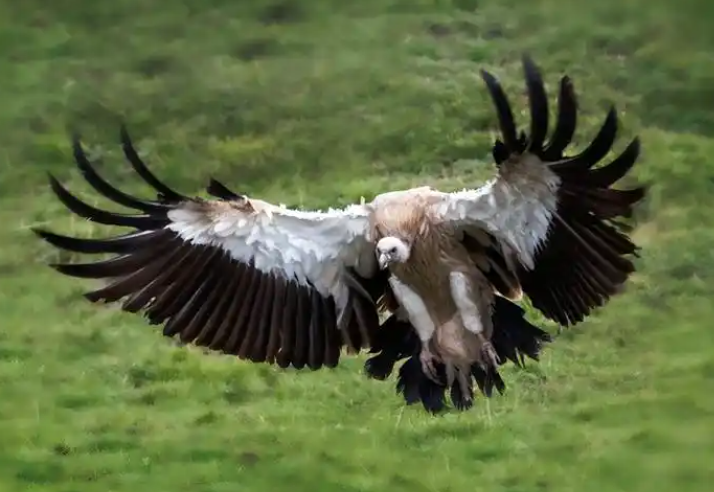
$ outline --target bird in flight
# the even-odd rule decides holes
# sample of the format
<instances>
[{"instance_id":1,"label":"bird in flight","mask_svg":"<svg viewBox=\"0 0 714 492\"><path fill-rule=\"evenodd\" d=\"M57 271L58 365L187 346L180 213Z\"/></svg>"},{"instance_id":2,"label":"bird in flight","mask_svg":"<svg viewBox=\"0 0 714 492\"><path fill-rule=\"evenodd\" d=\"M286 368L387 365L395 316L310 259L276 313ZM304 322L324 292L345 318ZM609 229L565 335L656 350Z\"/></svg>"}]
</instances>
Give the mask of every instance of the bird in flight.
<instances>
[{"instance_id":1,"label":"bird in flight","mask_svg":"<svg viewBox=\"0 0 714 492\"><path fill-rule=\"evenodd\" d=\"M33 231L54 247L78 253L115 255L95 262L52 264L57 271L73 277L104 280L103 286L84 295L92 302L121 303L121 310L144 314L150 324L162 325L164 335L252 361L301 368L336 367L344 349L353 354L365 349L375 354L364 366L370 377L386 379L399 359L408 358L401 368L397 387L409 404L420 400L429 409L441 409L445 390L450 389L452 402L460 409L472 406L474 379L484 394L505 387L497 368L507 360L521 365L524 355L537 360L541 344L550 340L547 333L528 322L518 304L525 296L543 316L563 326L575 325L617 293L635 268L631 260L638 252L622 221L645 196L644 186L623 190L610 187L631 170L641 151L637 137L609 164L596 167L609 153L617 134L617 112L611 107L600 130L585 150L570 156L564 155L576 128L577 104L572 82L567 75L560 80L556 121L550 139L548 102L541 73L529 56L522 57L531 119L528 134L517 129L510 104L498 80L484 69L480 73L496 109L500 131L491 151L498 173L481 187L447 192L427 186L381 193L370 200L324 211L289 208L237 193L212 178L206 190L210 198L183 195L161 182L143 163L123 126L120 134L124 154L134 171L157 192L155 200L136 198L114 187L94 170L76 134L73 138L73 155L83 176L99 194L136 212L131 214L106 211L83 202L50 175L50 188L70 211L97 224L128 227L133 231L106 239L70 237L39 228Z\"/></svg>"}]
</instances>

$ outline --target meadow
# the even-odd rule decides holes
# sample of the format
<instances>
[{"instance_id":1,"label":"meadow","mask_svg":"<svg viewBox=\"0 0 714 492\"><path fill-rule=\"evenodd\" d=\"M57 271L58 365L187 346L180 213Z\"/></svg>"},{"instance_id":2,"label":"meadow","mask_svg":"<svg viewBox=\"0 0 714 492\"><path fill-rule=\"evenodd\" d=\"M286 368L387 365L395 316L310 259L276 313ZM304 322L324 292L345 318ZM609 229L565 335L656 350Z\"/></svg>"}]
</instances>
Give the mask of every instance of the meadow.
<instances>
[{"instance_id":1,"label":"meadow","mask_svg":"<svg viewBox=\"0 0 714 492\"><path fill-rule=\"evenodd\" d=\"M0 457L0 491L46 492L422 491L561 492L705 492L714 484L714 192L714 7L699 1L465 0L365 0L352 4L330 0L195 0L84 2L73 0L11 2L0 0ZM348 203L393 188L428 184L445 189L476 185L494 173L489 153L498 123L478 71L484 67L500 78L524 123L527 111L520 56L528 51L543 71L554 108L556 83L564 73L573 77L581 106L575 149L591 140L612 103L619 111L621 127L616 153L639 134L644 149L631 179L651 186L633 233L643 252L627 290L582 324L561 333L534 312L529 315L557 336L538 364L504 370L508 393L488 400L479 397L472 411L431 417L418 406L406 407L394 393L394 381L371 381L361 374L364 357L344 357L337 370L288 371L178 346L137 316L89 303L80 295L94 286L59 275L46 264L66 258L37 239L29 228L39 226L84 236L105 235L96 226L73 218L48 189L47 171L92 204L104 205L80 178L71 157L69 130L78 129L103 175L124 189L150 196L123 159L118 141L119 123L125 122L151 169L183 193L201 193L211 175L242 192L298 207L323 207Z\"/></svg>"}]
</instances>

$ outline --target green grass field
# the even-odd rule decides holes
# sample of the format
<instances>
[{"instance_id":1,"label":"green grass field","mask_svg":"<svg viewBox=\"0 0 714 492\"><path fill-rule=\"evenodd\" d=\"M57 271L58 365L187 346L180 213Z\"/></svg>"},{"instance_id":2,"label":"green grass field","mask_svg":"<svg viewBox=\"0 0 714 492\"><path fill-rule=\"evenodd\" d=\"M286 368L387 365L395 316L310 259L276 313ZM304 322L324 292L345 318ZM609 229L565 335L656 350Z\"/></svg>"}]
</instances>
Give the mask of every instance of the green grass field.
<instances>
[{"instance_id":1,"label":"green grass field","mask_svg":"<svg viewBox=\"0 0 714 492\"><path fill-rule=\"evenodd\" d=\"M2 0L0 7L0 201L0 491L102 492L357 491L670 492L709 491L714 480L714 208L714 30L714 8L697 1L437 0L364 0L353 5L332 0L168 0L162 4L127 0L94 4L69 0L13 2ZM30 226L49 226L58 232L103 235L87 223L73 220L46 187L47 170L92 203L101 204L75 171L67 131L78 128L93 156L102 156L101 172L125 189L146 192L121 157L117 125L124 120L152 169L183 193L199 192L212 174L235 189L291 205L316 206L345 203L392 188L426 184L443 188L473 186L492 173L489 152L497 122L478 69L493 70L526 115L520 57L527 50L544 71L554 105L553 83L566 72L574 78L582 107L576 145L589 142L613 101L621 114L620 152L635 134L642 137L643 155L633 177L652 186L649 198L640 209L635 237L644 250L628 290L583 324L561 335L527 371L504 370L508 394L478 401L472 412L431 417L418 406L405 408L394 394L394 382L368 381L361 373L363 358L345 358L338 370L294 373L178 347L138 317L88 303L80 296L93 285L64 277L45 266L58 255L29 232Z\"/></svg>"}]
</instances>

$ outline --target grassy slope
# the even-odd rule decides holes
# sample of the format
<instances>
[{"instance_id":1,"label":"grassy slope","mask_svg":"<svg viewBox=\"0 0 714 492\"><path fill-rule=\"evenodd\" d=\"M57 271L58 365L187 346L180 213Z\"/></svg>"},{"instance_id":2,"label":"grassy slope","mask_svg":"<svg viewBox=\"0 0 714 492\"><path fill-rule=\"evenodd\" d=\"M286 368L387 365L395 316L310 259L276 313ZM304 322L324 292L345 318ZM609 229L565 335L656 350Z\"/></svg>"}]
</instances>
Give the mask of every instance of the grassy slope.
<instances>
[{"instance_id":1,"label":"grassy slope","mask_svg":"<svg viewBox=\"0 0 714 492\"><path fill-rule=\"evenodd\" d=\"M366 490L615 491L705 491L714 478L714 412L712 296L714 289L714 216L708 209L714 169L714 72L708 23L714 12L697 10L695 0L679 1L674 9L651 1L483 0L364 0L353 7L338 1L289 2L212 0L151 3L129 0L111 2L12 2L0 2L0 132L2 136L0 230L0 490L95 491L362 491ZM514 96L523 92L518 56L529 49L552 84L565 71L573 75L584 107L577 142L590 138L613 100L622 112L622 148L635 133L643 137L644 155L635 175L654 184L636 236L646 250L628 292L580 327L562 336L528 372L507 371L510 392L465 414L429 418L417 407L404 410L389 384L363 379L360 359L347 360L334 372L292 374L175 347L138 318L89 305L79 296L89 285L60 277L42 264L57 257L28 233L27 226L51 222L58 230L101 234L83 222L71 221L44 185L49 170L85 194L68 152L67 127L79 127L94 153L105 156L103 171L128 189L138 190L115 145L118 120L125 118L152 167L182 191L197 191L212 173L236 188L291 204L322 205L353 200L393 187L427 183L439 186L473 184L491 169L463 159L487 160L495 117L476 70L492 68Z\"/></svg>"}]
</instances>

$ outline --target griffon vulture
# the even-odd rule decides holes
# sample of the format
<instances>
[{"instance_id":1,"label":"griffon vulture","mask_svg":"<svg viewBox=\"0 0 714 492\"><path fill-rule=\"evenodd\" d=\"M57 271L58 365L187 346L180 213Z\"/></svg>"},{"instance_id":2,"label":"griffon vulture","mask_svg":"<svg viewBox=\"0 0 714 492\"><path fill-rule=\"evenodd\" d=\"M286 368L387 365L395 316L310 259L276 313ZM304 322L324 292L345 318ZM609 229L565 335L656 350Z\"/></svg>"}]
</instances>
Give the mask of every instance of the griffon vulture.
<instances>
[{"instance_id":1,"label":"griffon vulture","mask_svg":"<svg viewBox=\"0 0 714 492\"><path fill-rule=\"evenodd\" d=\"M472 405L474 378L484 394L505 387L496 369L507 358L518 364L524 354L535 359L548 335L525 320L523 310L513 303L525 296L546 317L564 326L575 324L618 292L634 268L629 255L636 255L636 249L618 218L630 216L634 205L644 197L644 187L618 191L610 187L633 167L640 151L637 138L610 165L594 168L609 153L617 132L617 116L613 107L591 145L572 157L563 156L576 128L576 99L569 77L561 78L556 126L548 143L549 112L544 84L535 64L526 56L523 60L531 116L530 133L518 132L509 102L496 78L486 71L480 72L497 110L501 133L492 149L498 176L478 188L447 193L427 186L378 194L372 201L324 211L296 210L232 192L213 179L207 189L211 199L185 196L164 185L145 167L122 126L123 151L135 171L159 193L155 201L138 199L113 187L94 171L75 136L74 157L86 180L101 194L140 213L123 214L101 210L79 200L50 175L51 189L72 212L99 224L131 227L136 231L108 239L79 239L36 228L35 232L55 247L82 253L113 253L115 258L89 263L52 265L61 273L77 277L109 280L104 286L85 295L90 301L119 302L127 312L143 312L151 324L163 324L163 334L253 361L302 368L335 367L343 347L353 352L365 349L377 354L366 362L367 373L378 380L387 377L398 359L409 357L401 368L397 387L409 404L420 399L427 408L440 409L446 389L450 387L452 401L461 409ZM392 315L380 325L381 310Z\"/></svg>"}]
</instances>

